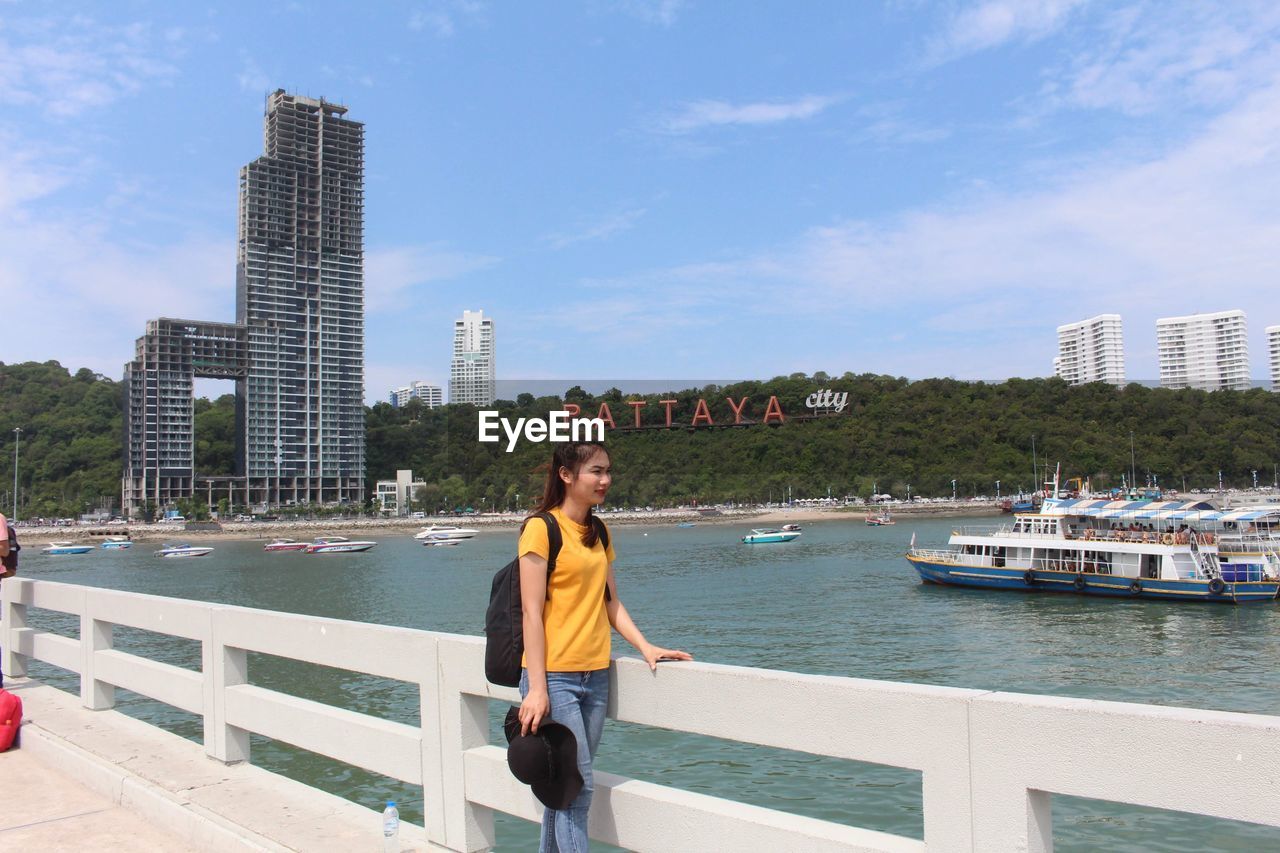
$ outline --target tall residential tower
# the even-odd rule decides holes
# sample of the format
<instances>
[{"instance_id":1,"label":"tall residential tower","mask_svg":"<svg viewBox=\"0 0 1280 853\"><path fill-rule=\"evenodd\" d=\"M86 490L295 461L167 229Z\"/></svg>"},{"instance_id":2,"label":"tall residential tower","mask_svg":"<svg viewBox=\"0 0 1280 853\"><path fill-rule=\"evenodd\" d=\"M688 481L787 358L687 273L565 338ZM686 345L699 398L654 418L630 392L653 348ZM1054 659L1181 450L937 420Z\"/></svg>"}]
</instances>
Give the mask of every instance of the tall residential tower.
<instances>
[{"instance_id":1,"label":"tall residential tower","mask_svg":"<svg viewBox=\"0 0 1280 853\"><path fill-rule=\"evenodd\" d=\"M236 320L247 327L248 375L236 397L243 472L252 500L273 504L363 501L364 463L363 124L346 118L347 107L277 91L268 96L265 119L265 154L240 170Z\"/></svg>"},{"instance_id":2,"label":"tall residential tower","mask_svg":"<svg viewBox=\"0 0 1280 853\"><path fill-rule=\"evenodd\" d=\"M1161 386L1168 388L1194 388L1204 390L1244 390L1250 387L1245 313L1239 309L1212 313L1157 319L1157 340Z\"/></svg>"},{"instance_id":3,"label":"tall residential tower","mask_svg":"<svg viewBox=\"0 0 1280 853\"><path fill-rule=\"evenodd\" d=\"M495 398L494 321L490 318L485 318L482 311L464 311L462 318L455 321L453 355L451 369L449 395L451 403L467 403L475 405L490 405Z\"/></svg>"},{"instance_id":4,"label":"tall residential tower","mask_svg":"<svg viewBox=\"0 0 1280 853\"><path fill-rule=\"evenodd\" d=\"M1271 390L1275 392L1280 392L1280 325L1267 327L1265 331L1268 343L1269 367Z\"/></svg>"},{"instance_id":5,"label":"tall residential tower","mask_svg":"<svg viewBox=\"0 0 1280 853\"><path fill-rule=\"evenodd\" d=\"M1054 363L1056 375L1073 385L1102 381L1117 385L1125 384L1125 375L1122 320L1118 314L1105 314L1057 327L1059 353Z\"/></svg>"},{"instance_id":6,"label":"tall residential tower","mask_svg":"<svg viewBox=\"0 0 1280 853\"><path fill-rule=\"evenodd\" d=\"M158 510L197 493L212 501L225 496L234 504L274 505L364 501L363 124L347 119L345 106L276 91L267 97L265 120L265 154L240 170L235 324L161 318L149 323L125 372L126 397L123 496L124 511L132 514L151 502ZM234 380L236 388L236 474L229 477L198 477L195 471L192 404L193 380L201 376Z\"/></svg>"}]
</instances>

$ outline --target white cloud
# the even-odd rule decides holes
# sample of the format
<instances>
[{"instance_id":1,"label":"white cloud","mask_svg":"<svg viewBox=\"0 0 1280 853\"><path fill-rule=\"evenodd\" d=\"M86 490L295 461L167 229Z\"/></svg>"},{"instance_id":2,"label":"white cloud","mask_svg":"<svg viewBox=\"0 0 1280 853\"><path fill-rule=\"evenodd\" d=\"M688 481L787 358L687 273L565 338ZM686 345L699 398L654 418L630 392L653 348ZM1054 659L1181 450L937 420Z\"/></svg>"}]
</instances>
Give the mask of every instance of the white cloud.
<instances>
[{"instance_id":1,"label":"white cloud","mask_svg":"<svg viewBox=\"0 0 1280 853\"><path fill-rule=\"evenodd\" d=\"M808 95L791 101L768 101L734 105L723 101L713 100L702 100L685 104L679 112L660 121L660 128L667 133L679 134L688 133L712 127L743 125L764 125L812 118L840 100L830 96Z\"/></svg>"},{"instance_id":2,"label":"white cloud","mask_svg":"<svg viewBox=\"0 0 1280 853\"><path fill-rule=\"evenodd\" d=\"M1235 102L1244 94L1280 78L1280 8L1272 4L1230 4L1174 3L1142 7L1123 7L1109 11L1084 47L1074 52L1064 65L1051 70L1039 98L1047 109L1058 106L1113 109L1133 114L1148 114L1164 108L1191 105L1218 107Z\"/></svg>"},{"instance_id":3,"label":"white cloud","mask_svg":"<svg viewBox=\"0 0 1280 853\"><path fill-rule=\"evenodd\" d=\"M684 0L621 0L609 6L647 23L656 24L669 28L675 24L680 12L685 5Z\"/></svg>"},{"instance_id":4,"label":"white cloud","mask_svg":"<svg viewBox=\"0 0 1280 853\"><path fill-rule=\"evenodd\" d=\"M156 38L145 23L120 26L103 25L81 15L63 20L45 19L8 21L0 34L0 104L33 106L53 117L72 118L88 110L100 108L140 90L147 82L162 81L178 73L175 67L163 57L178 50L181 36L169 31Z\"/></svg>"},{"instance_id":5,"label":"white cloud","mask_svg":"<svg viewBox=\"0 0 1280 853\"><path fill-rule=\"evenodd\" d=\"M476 24L483 21L486 11L485 4L473 0L434 0L411 10L407 25L411 30L429 32L440 38L451 38L456 34L460 25Z\"/></svg>"},{"instance_id":6,"label":"white cloud","mask_svg":"<svg viewBox=\"0 0 1280 853\"><path fill-rule=\"evenodd\" d=\"M977 4L968 6L951 17L944 31L930 41L928 51L931 65L996 47L1015 41L1034 41L1045 37L1061 27L1073 11L1085 4L1086 0L986 0Z\"/></svg>"},{"instance_id":7,"label":"white cloud","mask_svg":"<svg viewBox=\"0 0 1280 853\"><path fill-rule=\"evenodd\" d=\"M497 258L450 251L438 245L378 248L366 252L365 269L365 292L366 310L372 313L396 311L402 309L408 291L438 282L448 281L491 266L498 262Z\"/></svg>"},{"instance_id":8,"label":"white cloud","mask_svg":"<svg viewBox=\"0 0 1280 853\"><path fill-rule=\"evenodd\" d=\"M237 75L237 83L242 91L253 93L263 93L271 88L271 79L255 59L250 56L247 51L241 50L241 68Z\"/></svg>"},{"instance_id":9,"label":"white cloud","mask_svg":"<svg viewBox=\"0 0 1280 853\"><path fill-rule=\"evenodd\" d=\"M580 227L569 233L550 234L541 239L553 249L558 250L580 243L607 239L632 228L639 219L644 216L646 210L641 208L624 211L610 215L594 223Z\"/></svg>"}]
</instances>

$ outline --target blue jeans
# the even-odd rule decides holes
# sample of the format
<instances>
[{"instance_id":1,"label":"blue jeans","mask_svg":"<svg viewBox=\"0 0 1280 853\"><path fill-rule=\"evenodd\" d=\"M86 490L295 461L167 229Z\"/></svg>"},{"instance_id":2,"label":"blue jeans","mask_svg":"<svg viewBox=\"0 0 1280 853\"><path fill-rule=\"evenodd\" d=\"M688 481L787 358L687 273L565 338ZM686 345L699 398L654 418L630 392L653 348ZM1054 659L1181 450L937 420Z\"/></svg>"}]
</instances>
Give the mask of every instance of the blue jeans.
<instances>
[{"instance_id":1,"label":"blue jeans","mask_svg":"<svg viewBox=\"0 0 1280 853\"><path fill-rule=\"evenodd\" d=\"M548 672L547 679L551 719L569 728L576 738L578 767L584 781L583 789L566 810L545 809L543 817L539 853L585 853L589 848L587 828L588 816L593 790L592 764L603 731L609 691L609 669L580 672ZM527 670L522 670L519 688L522 697L527 696L529 688Z\"/></svg>"}]
</instances>

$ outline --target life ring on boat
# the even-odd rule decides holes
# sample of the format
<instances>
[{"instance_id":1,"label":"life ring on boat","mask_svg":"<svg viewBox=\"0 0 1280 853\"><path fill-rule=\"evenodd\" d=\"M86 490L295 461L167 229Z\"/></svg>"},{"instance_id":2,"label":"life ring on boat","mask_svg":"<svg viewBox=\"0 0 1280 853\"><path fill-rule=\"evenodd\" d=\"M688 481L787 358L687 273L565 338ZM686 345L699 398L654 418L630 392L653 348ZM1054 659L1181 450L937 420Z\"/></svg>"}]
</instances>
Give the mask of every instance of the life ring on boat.
<instances>
[{"instance_id":1,"label":"life ring on boat","mask_svg":"<svg viewBox=\"0 0 1280 853\"><path fill-rule=\"evenodd\" d=\"M1166 532L1161 537L1161 544L1168 546L1169 545L1173 545L1175 540L1173 534Z\"/></svg>"},{"instance_id":2,"label":"life ring on boat","mask_svg":"<svg viewBox=\"0 0 1280 853\"><path fill-rule=\"evenodd\" d=\"M1077 574L1073 581L1073 588L1078 592L1083 592L1086 587L1086 582L1082 574Z\"/></svg>"},{"instance_id":3,"label":"life ring on boat","mask_svg":"<svg viewBox=\"0 0 1280 853\"><path fill-rule=\"evenodd\" d=\"M1033 586L1035 582L1035 578L1034 574L1032 570L1029 569L1024 572L1023 578L1024 582L1029 586Z\"/></svg>"},{"instance_id":4,"label":"life ring on boat","mask_svg":"<svg viewBox=\"0 0 1280 853\"><path fill-rule=\"evenodd\" d=\"M1217 577L1210 579L1208 586L1210 593L1214 595L1221 595L1225 590L1225 583L1222 578Z\"/></svg>"},{"instance_id":5,"label":"life ring on boat","mask_svg":"<svg viewBox=\"0 0 1280 853\"><path fill-rule=\"evenodd\" d=\"M1128 587L1130 594L1137 595L1142 592L1142 586L1139 580L1133 580Z\"/></svg>"}]
</instances>

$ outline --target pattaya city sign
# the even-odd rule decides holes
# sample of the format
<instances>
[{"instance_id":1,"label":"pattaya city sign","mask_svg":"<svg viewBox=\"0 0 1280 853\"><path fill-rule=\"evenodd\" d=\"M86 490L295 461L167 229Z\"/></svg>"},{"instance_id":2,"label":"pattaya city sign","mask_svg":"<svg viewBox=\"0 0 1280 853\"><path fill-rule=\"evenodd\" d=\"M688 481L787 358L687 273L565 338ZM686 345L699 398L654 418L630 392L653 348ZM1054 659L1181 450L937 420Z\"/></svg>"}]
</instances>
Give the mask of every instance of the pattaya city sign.
<instances>
[{"instance_id":1,"label":"pattaya city sign","mask_svg":"<svg viewBox=\"0 0 1280 853\"><path fill-rule=\"evenodd\" d=\"M784 424L788 417L775 394L767 398L762 410L746 395L736 400L732 397L723 397L723 402L715 401L716 415L706 398L698 398L689 420L685 423L675 409L681 402L675 399L649 400L629 400L615 405L619 407L616 418L614 408L607 402L601 402L595 413L583 412L582 407L574 403L564 403L563 408L571 418L589 417L599 420L609 429L629 429L691 427L740 426L755 424ZM812 412L806 417L815 417L822 413L841 413L847 405L848 393L824 389L810 394L806 401L806 407ZM646 422L646 414L660 412L661 422ZM624 409L631 408L630 416Z\"/></svg>"}]
</instances>

